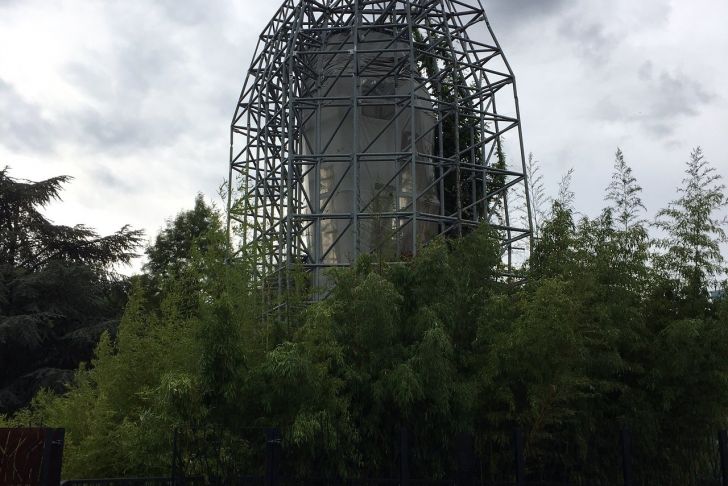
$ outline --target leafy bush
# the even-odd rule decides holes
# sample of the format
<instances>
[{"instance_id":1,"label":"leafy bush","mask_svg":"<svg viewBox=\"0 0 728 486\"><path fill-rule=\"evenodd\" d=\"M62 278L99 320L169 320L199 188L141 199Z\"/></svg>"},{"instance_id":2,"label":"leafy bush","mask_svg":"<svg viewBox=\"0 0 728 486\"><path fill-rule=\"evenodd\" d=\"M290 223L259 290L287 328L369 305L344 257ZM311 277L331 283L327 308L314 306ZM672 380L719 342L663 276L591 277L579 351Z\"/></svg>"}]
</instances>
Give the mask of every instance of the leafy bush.
<instances>
[{"instance_id":1,"label":"leafy bush","mask_svg":"<svg viewBox=\"0 0 728 486\"><path fill-rule=\"evenodd\" d=\"M9 420L19 423L36 421L67 428L64 476L112 476L168 473L173 428L186 445L210 433L217 439L202 447L218 465L203 464L187 450L181 465L190 473L260 472L260 428L276 426L283 429L287 472L292 475L391 476L396 474L397 434L402 425L412 430L414 463L419 476L444 477L452 473L452 439L460 432L474 433L483 479L502 479L512 472L511 434L515 426L523 429L529 477L568 480L575 484L619 484L618 433L623 426L633 430L638 477L659 484L694 484L699 475L709 475L716 429L726 426L728 406L728 302L710 300L704 289L723 263L704 238L685 239L668 224L665 252L653 252L636 184L620 152L617 156L615 181L608 190L610 204L598 218L575 220L568 201L556 201L534 247L526 282L519 285L502 276L500 247L496 236L485 226L459 239L435 239L410 261L389 265L364 256L353 267L332 272L333 287L328 298L302 308L293 305L284 323L264 312L246 259L224 265L224 237L219 217L214 215L203 245L181 245L187 252L184 263L156 275L155 285L138 281L115 339L104 333L91 366L77 371L75 385L62 396L47 391L37 396L32 407ZM700 200L713 206L681 216L661 212L666 218L710 218L723 202L713 197ZM695 242L708 250L678 269L669 265ZM715 226L693 223L716 238ZM689 208L694 203L683 199L672 207ZM300 303L306 296L291 295L288 302Z\"/></svg>"}]
</instances>

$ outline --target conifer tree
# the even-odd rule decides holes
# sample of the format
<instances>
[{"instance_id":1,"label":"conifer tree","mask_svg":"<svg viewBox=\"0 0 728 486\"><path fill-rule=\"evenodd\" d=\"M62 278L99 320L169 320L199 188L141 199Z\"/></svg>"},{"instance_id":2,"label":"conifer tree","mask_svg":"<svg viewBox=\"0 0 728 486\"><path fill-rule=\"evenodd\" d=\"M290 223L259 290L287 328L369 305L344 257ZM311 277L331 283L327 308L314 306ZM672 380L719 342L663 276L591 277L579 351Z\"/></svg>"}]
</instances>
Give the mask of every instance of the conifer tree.
<instances>
[{"instance_id":1,"label":"conifer tree","mask_svg":"<svg viewBox=\"0 0 728 486\"><path fill-rule=\"evenodd\" d=\"M458 432L473 432L483 479L494 485L513 472L511 437L515 425L523 429L527 480L584 485L620 484L622 470L617 430L627 424L633 432L636 481L665 485L696 486L712 473L717 451L714 431L724 428L728 406L728 304L722 302L700 315L676 312L669 289L677 280L654 278L647 257L647 239L638 186L620 155L615 168L615 195L598 218L575 217L569 171L532 252L530 279L522 286L507 285L499 277L502 254L496 232L485 224L461 238L434 239L409 261L387 266L365 255L353 267L333 271L331 294L296 314L290 325L272 334L261 324L257 285L246 263L224 262L224 233L216 216L205 249L185 244L184 264L164 277L163 302L156 306L138 285L115 340L104 334L91 368L79 371L75 385L63 396L43 392L35 399L35 408L11 419L14 425L32 422L67 428L64 470L71 477L162 475L170 470L172 426L180 430L180 462L188 477L197 475L220 480L261 473L262 427L281 428L285 471L292 484L305 484L305 478L389 477L396 468L400 427L407 426L417 445L410 450L411 467L421 478L446 479L454 473ZM706 189L723 190L711 171L703 165L700 181L688 184L674 215L665 237L675 240L659 262L664 273L681 277L670 252L680 241L693 202L682 199ZM715 224L694 226L720 240L721 223L714 210L725 205L724 197L713 196L707 218ZM697 271L709 274L703 264L720 258L695 260Z\"/></svg>"},{"instance_id":2,"label":"conifer tree","mask_svg":"<svg viewBox=\"0 0 728 486\"><path fill-rule=\"evenodd\" d=\"M575 195L571 187L571 184L573 179L574 169L570 168L562 178L559 184L557 197L555 201L561 206L573 212L573 206Z\"/></svg>"},{"instance_id":3,"label":"conifer tree","mask_svg":"<svg viewBox=\"0 0 728 486\"><path fill-rule=\"evenodd\" d=\"M658 212L655 226L666 233L665 237L657 240L657 244L664 252L656 258L658 266L667 276L677 279L689 295L695 296L705 293L710 280L714 279L725 270L723 257L720 251L720 244L727 241L725 229L726 219L717 213L728 205L728 199L725 194L725 185L721 183L721 177L705 158L700 147L696 147L691 153L686 165L683 186L677 189L681 196Z\"/></svg>"},{"instance_id":4,"label":"conifer tree","mask_svg":"<svg viewBox=\"0 0 728 486\"><path fill-rule=\"evenodd\" d=\"M104 237L85 225L68 226L55 224L42 213L49 203L60 199L60 189L71 177L59 176L41 181L29 181L10 177L7 167L0 171L0 412L10 412L26 404L41 386L61 390L80 361L89 359L102 331L113 329L125 302L125 284L114 274L114 265L129 262L140 242L143 233L125 226L115 233Z\"/></svg>"},{"instance_id":5,"label":"conifer tree","mask_svg":"<svg viewBox=\"0 0 728 486\"><path fill-rule=\"evenodd\" d=\"M218 215L213 206L206 203L202 195L198 193L195 199L194 209L180 212L173 220L168 220L166 225L158 234L153 245L149 246L146 251L148 260L144 268L149 274L158 279L164 279L181 272L190 265L193 249L205 253L211 245L220 244L210 237L219 226Z\"/></svg>"},{"instance_id":6,"label":"conifer tree","mask_svg":"<svg viewBox=\"0 0 728 486\"><path fill-rule=\"evenodd\" d=\"M534 158L533 153L529 153L527 164L528 189L530 193L530 202L533 209L532 215L533 219L533 229L534 237L539 238L541 227L546 219L546 205L547 201L543 181L543 176L540 167L540 162Z\"/></svg>"},{"instance_id":7,"label":"conifer tree","mask_svg":"<svg viewBox=\"0 0 728 486\"><path fill-rule=\"evenodd\" d=\"M615 156L614 167L612 175L612 179L607 189L606 200L610 201L617 220L624 231L628 230L630 226L641 223L640 215L640 210L644 211L646 209L640 197L642 189L637 183L636 179L632 174L632 169L625 161L623 153L618 147Z\"/></svg>"},{"instance_id":8,"label":"conifer tree","mask_svg":"<svg viewBox=\"0 0 728 486\"><path fill-rule=\"evenodd\" d=\"M647 274L647 266L649 239L644 220L641 216L646 209L641 198L642 189L633 175L631 167L626 163L622 150L618 148L615 154L614 167L610 184L606 188L605 200L609 203L599 219L603 228L606 233L602 240L611 245L611 249L608 253L608 266L612 269L611 273L620 279L618 285L636 292L639 296L639 289L644 285Z\"/></svg>"}]
</instances>

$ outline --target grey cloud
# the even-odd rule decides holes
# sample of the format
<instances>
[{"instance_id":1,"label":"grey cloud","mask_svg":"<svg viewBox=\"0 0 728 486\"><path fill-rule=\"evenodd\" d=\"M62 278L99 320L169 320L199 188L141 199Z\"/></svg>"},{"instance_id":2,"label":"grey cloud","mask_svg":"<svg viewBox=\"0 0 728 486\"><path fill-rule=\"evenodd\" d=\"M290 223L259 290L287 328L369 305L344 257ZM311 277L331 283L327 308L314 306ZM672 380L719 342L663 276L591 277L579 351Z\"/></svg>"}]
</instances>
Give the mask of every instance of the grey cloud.
<instances>
[{"instance_id":1,"label":"grey cloud","mask_svg":"<svg viewBox=\"0 0 728 486\"><path fill-rule=\"evenodd\" d=\"M174 120L159 114L152 116L145 116L128 109L114 113L113 108L102 111L94 110L87 110L74 116L73 133L68 134L75 138L79 144L87 146L92 149L113 152L134 150L147 148L155 146L165 146L174 142L181 133L184 125L181 120ZM170 107L170 114L175 113Z\"/></svg>"},{"instance_id":2,"label":"grey cloud","mask_svg":"<svg viewBox=\"0 0 728 486\"><path fill-rule=\"evenodd\" d=\"M80 53L64 70L65 79L93 101L92 108L84 108L73 115L73 136L85 147L107 151L127 150L170 145L185 133L186 129L199 114L194 112L194 104L185 103L186 88L193 83L194 69L186 54L197 46L175 44L169 25L158 19L159 13L152 10L143 20L130 16L111 19L112 35L119 40L117 48L111 52L99 53L90 49Z\"/></svg>"},{"instance_id":3,"label":"grey cloud","mask_svg":"<svg viewBox=\"0 0 728 486\"><path fill-rule=\"evenodd\" d=\"M639 79L643 81L647 81L652 78L653 74L654 68L652 61L648 60L641 64L637 72Z\"/></svg>"},{"instance_id":4,"label":"grey cloud","mask_svg":"<svg viewBox=\"0 0 728 486\"><path fill-rule=\"evenodd\" d=\"M104 62L102 58L91 53L66 67L65 72L66 79L80 91L93 100L93 107L83 108L69 117L72 122L68 134L89 148L109 151L137 149L172 144L182 132L189 114L174 100L170 103L170 94L174 92L174 84L179 82L172 72L179 62L176 56L151 49L140 52L137 57L131 53L138 45L136 41L131 41L117 56Z\"/></svg>"},{"instance_id":5,"label":"grey cloud","mask_svg":"<svg viewBox=\"0 0 728 486\"><path fill-rule=\"evenodd\" d=\"M72 108L38 107L24 100L8 84L0 84L0 142L12 150L52 150L59 141L74 144L89 152L100 151L108 153L130 152L157 147L167 147L180 141L216 133L224 134L240 87L240 72L245 66L225 58L225 53L240 52L242 46L231 46L222 26L229 25L230 3L193 0L184 2L161 0L150 5L145 2L111 3L103 11L112 44L110 49L100 49L90 41L87 48L76 50L61 72L64 79L88 101ZM47 111L50 115L47 120L40 115Z\"/></svg>"},{"instance_id":6,"label":"grey cloud","mask_svg":"<svg viewBox=\"0 0 728 486\"><path fill-rule=\"evenodd\" d=\"M172 106L166 111L159 110L146 115L142 112L144 97L109 95L108 100L100 102L101 109L83 108L54 112L52 121L43 116L43 108L24 99L13 86L0 79L0 143L10 150L28 152L52 152L60 141L74 143L94 151L101 150L107 152L126 151L170 144L184 131L185 121ZM90 86L103 86L104 84L92 76L86 80Z\"/></svg>"},{"instance_id":7,"label":"grey cloud","mask_svg":"<svg viewBox=\"0 0 728 486\"><path fill-rule=\"evenodd\" d=\"M214 10L216 6L224 5L224 2L211 2L207 0L189 0L182 2L175 0L160 0L158 5L166 16L178 23L189 26L204 23L214 16Z\"/></svg>"},{"instance_id":8,"label":"grey cloud","mask_svg":"<svg viewBox=\"0 0 728 486\"><path fill-rule=\"evenodd\" d=\"M649 132L653 134L658 138L665 138L670 136L674 132L674 128L671 124L657 120L642 119L643 123L645 127Z\"/></svg>"},{"instance_id":9,"label":"grey cloud","mask_svg":"<svg viewBox=\"0 0 728 486\"><path fill-rule=\"evenodd\" d=\"M651 112L654 116L667 118L679 115L693 116L697 114L700 107L711 101L716 96L695 80L680 73L672 74L663 71L658 78L650 80L654 91L654 97L651 104Z\"/></svg>"},{"instance_id":10,"label":"grey cloud","mask_svg":"<svg viewBox=\"0 0 728 486\"><path fill-rule=\"evenodd\" d=\"M168 89L173 86L183 83L181 76L186 61L185 52L191 46L176 45L158 32L147 32L132 34L128 32L121 34L128 36L127 41L123 48L118 51L116 61L118 65L115 73L119 76L118 83L126 89L130 89L130 94L137 94L142 95L154 88Z\"/></svg>"},{"instance_id":11,"label":"grey cloud","mask_svg":"<svg viewBox=\"0 0 728 486\"><path fill-rule=\"evenodd\" d=\"M115 16L109 11L110 36L115 39L112 52L100 52L90 47L77 54L76 59L65 67L66 79L86 92L100 99L113 97L123 102L135 97L141 97L154 88L168 89L169 85L178 84L179 72L185 65L186 54L197 46L182 45L174 42L172 38L175 33L163 21L165 16L151 9L143 18L133 15L123 15Z\"/></svg>"},{"instance_id":12,"label":"grey cloud","mask_svg":"<svg viewBox=\"0 0 728 486\"><path fill-rule=\"evenodd\" d=\"M52 126L42 115L42 108L24 99L13 86L0 79L0 144L12 150L37 151L49 151L53 145Z\"/></svg>"},{"instance_id":13,"label":"grey cloud","mask_svg":"<svg viewBox=\"0 0 728 486\"><path fill-rule=\"evenodd\" d=\"M502 23L508 24L529 19L548 17L561 12L574 3L570 0L494 0L492 1L484 1L483 6L488 16Z\"/></svg>"},{"instance_id":14,"label":"grey cloud","mask_svg":"<svg viewBox=\"0 0 728 486\"><path fill-rule=\"evenodd\" d=\"M618 36L607 32L605 25L597 22L585 23L578 18L572 17L560 25L559 29L559 33L568 39L570 43L580 57L590 63L597 65L601 65L609 61L612 52L618 45L620 41Z\"/></svg>"},{"instance_id":15,"label":"grey cloud","mask_svg":"<svg viewBox=\"0 0 728 486\"><path fill-rule=\"evenodd\" d=\"M670 0L653 0L649 2L634 2L627 11L614 1L614 8L609 8L605 5L596 5L586 2L579 3L578 7L559 16L556 31L579 57L593 66L602 66L608 64L616 52L620 56L626 55L620 49L625 41L628 41L635 32L643 33L664 27L671 11Z\"/></svg>"},{"instance_id":16,"label":"grey cloud","mask_svg":"<svg viewBox=\"0 0 728 486\"><path fill-rule=\"evenodd\" d=\"M231 50L220 29L228 7L227 2L211 2L193 0L189 2L162 1L149 8L122 10L119 15L109 14L109 25L112 37L118 40L113 51L101 53L88 48L65 68L65 78L94 101L93 106L77 114L76 135L85 145L105 150L125 150L169 145L186 136L192 136L211 125L204 120L228 119L240 87L233 83L233 92L227 93L222 88L229 79L228 63L221 63L219 51Z\"/></svg>"},{"instance_id":17,"label":"grey cloud","mask_svg":"<svg viewBox=\"0 0 728 486\"><path fill-rule=\"evenodd\" d=\"M87 65L75 64L66 71L67 77L78 90L93 99L93 107L84 106L63 115L64 125L57 128L57 135L66 140L71 140L91 151L100 150L106 152L128 151L172 144L183 131L185 119L173 105L165 109L152 110L148 106L155 96L150 87L133 83L123 84L115 79L119 71L114 69L107 73L94 70L92 62Z\"/></svg>"},{"instance_id":18,"label":"grey cloud","mask_svg":"<svg viewBox=\"0 0 728 486\"><path fill-rule=\"evenodd\" d=\"M642 30L650 28L657 28L664 27L668 21L673 8L671 0L651 0L653 1L635 2L632 4L636 9L632 21L632 25L639 25Z\"/></svg>"},{"instance_id":19,"label":"grey cloud","mask_svg":"<svg viewBox=\"0 0 728 486\"><path fill-rule=\"evenodd\" d=\"M104 190L111 190L123 193L124 194L131 194L140 192L140 187L133 185L121 178L117 176L108 168L102 165L98 165L93 169L91 174L94 181L105 187Z\"/></svg>"},{"instance_id":20,"label":"grey cloud","mask_svg":"<svg viewBox=\"0 0 728 486\"><path fill-rule=\"evenodd\" d=\"M616 96L603 99L597 106L597 117L612 122L622 121L640 123L648 132L661 139L667 138L673 134L677 123L680 119L699 115L701 108L715 99L716 95L709 90L697 80L689 77L682 73L671 73L665 70L656 75L651 61L645 61L637 71L637 75L643 82L638 92L630 93L620 98Z\"/></svg>"}]
</instances>

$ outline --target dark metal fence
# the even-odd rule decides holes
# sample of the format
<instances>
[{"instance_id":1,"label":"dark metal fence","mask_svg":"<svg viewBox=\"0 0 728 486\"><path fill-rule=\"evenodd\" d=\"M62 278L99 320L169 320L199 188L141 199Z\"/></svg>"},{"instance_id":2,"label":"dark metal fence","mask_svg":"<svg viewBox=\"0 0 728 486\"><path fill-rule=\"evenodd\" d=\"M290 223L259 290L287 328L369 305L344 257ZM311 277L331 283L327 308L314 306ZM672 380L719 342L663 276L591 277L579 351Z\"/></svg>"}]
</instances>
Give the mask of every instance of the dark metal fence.
<instances>
[{"instance_id":1,"label":"dark metal fence","mask_svg":"<svg viewBox=\"0 0 728 486\"><path fill-rule=\"evenodd\" d=\"M410 465L409 433L406 428L400 430L397 472L390 477L378 478L294 477L288 475L283 463L281 435L279 429L265 429L264 466L260 475L186 475L180 466L181 454L178 448L177 434L175 433L172 470L170 477L143 477L65 480L61 484L65 486L191 486L214 485L249 486L571 486L567 481L535 481L527 477L527 466L524 453L524 441L522 429L514 429L512 438L513 464L512 478L504 481L485 481L476 474L474 445L473 438L467 434L458 434L454 478L437 480L411 477L418 470ZM615 485L632 486L643 486L652 483L643 479L638 481L633 472L633 442L629 428L622 428L619 435L620 479ZM701 486L728 486L728 431L722 430L718 435L715 463L716 467L709 477L698 478L692 483Z\"/></svg>"},{"instance_id":2,"label":"dark metal fence","mask_svg":"<svg viewBox=\"0 0 728 486\"><path fill-rule=\"evenodd\" d=\"M62 485L73 486L173 486L175 482L171 477L141 477L137 478L133 477L127 478L114 478L66 480L61 482Z\"/></svg>"},{"instance_id":3,"label":"dark metal fence","mask_svg":"<svg viewBox=\"0 0 728 486\"><path fill-rule=\"evenodd\" d=\"M224 480L220 478L207 478L200 476L194 477L138 477L116 478L88 479L82 479L66 480L61 482L61 486L202 486L210 484L229 484L232 486L266 486L266 478L262 477L244 476L237 477L230 480Z\"/></svg>"}]
</instances>

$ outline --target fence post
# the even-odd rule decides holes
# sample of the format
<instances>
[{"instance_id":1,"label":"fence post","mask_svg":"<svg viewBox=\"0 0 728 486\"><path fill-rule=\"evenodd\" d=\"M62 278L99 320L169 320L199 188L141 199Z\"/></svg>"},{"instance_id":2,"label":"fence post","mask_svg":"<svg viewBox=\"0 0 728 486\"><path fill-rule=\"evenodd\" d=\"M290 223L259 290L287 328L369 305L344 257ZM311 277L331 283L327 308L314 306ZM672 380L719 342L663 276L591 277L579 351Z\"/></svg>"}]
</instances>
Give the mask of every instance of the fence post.
<instances>
[{"instance_id":1,"label":"fence post","mask_svg":"<svg viewBox=\"0 0 728 486\"><path fill-rule=\"evenodd\" d=\"M515 427L513 433L513 442L515 457L515 472L516 486L525 486L526 483L525 474L524 446L523 431L520 427Z\"/></svg>"},{"instance_id":2,"label":"fence post","mask_svg":"<svg viewBox=\"0 0 728 486\"><path fill-rule=\"evenodd\" d=\"M620 432L620 438L622 457L622 467L624 486L633 486L632 461L632 441L630 429L626 426L623 426Z\"/></svg>"},{"instance_id":3,"label":"fence post","mask_svg":"<svg viewBox=\"0 0 728 486\"><path fill-rule=\"evenodd\" d=\"M456 435L457 467L456 486L472 486L474 477L475 465L474 439L472 435L466 432L461 432Z\"/></svg>"},{"instance_id":4,"label":"fence post","mask_svg":"<svg viewBox=\"0 0 728 486\"><path fill-rule=\"evenodd\" d=\"M400 486L409 486L410 482L409 455L409 431L405 426L401 426L400 429Z\"/></svg>"},{"instance_id":5,"label":"fence post","mask_svg":"<svg viewBox=\"0 0 728 486\"><path fill-rule=\"evenodd\" d=\"M265 486L278 486L280 482L280 457L281 437L280 430L276 428L269 428L265 430L266 442L265 469L265 478L264 482Z\"/></svg>"},{"instance_id":6,"label":"fence post","mask_svg":"<svg viewBox=\"0 0 728 486\"><path fill-rule=\"evenodd\" d=\"M722 485L724 486L728 486L728 431L724 429L725 430L720 430L718 435L719 441L719 445L720 461Z\"/></svg>"},{"instance_id":7,"label":"fence post","mask_svg":"<svg viewBox=\"0 0 728 486\"><path fill-rule=\"evenodd\" d=\"M177 479L177 475L178 473L177 468L178 446L178 430L175 426L173 433L172 453L171 474L171 482L172 486L176 486L178 484Z\"/></svg>"},{"instance_id":8,"label":"fence post","mask_svg":"<svg viewBox=\"0 0 728 486\"><path fill-rule=\"evenodd\" d=\"M55 486L60 484L61 480L62 456L63 454L65 429L58 429L47 428L42 429L43 439L43 444L40 483L45 486Z\"/></svg>"}]
</instances>

